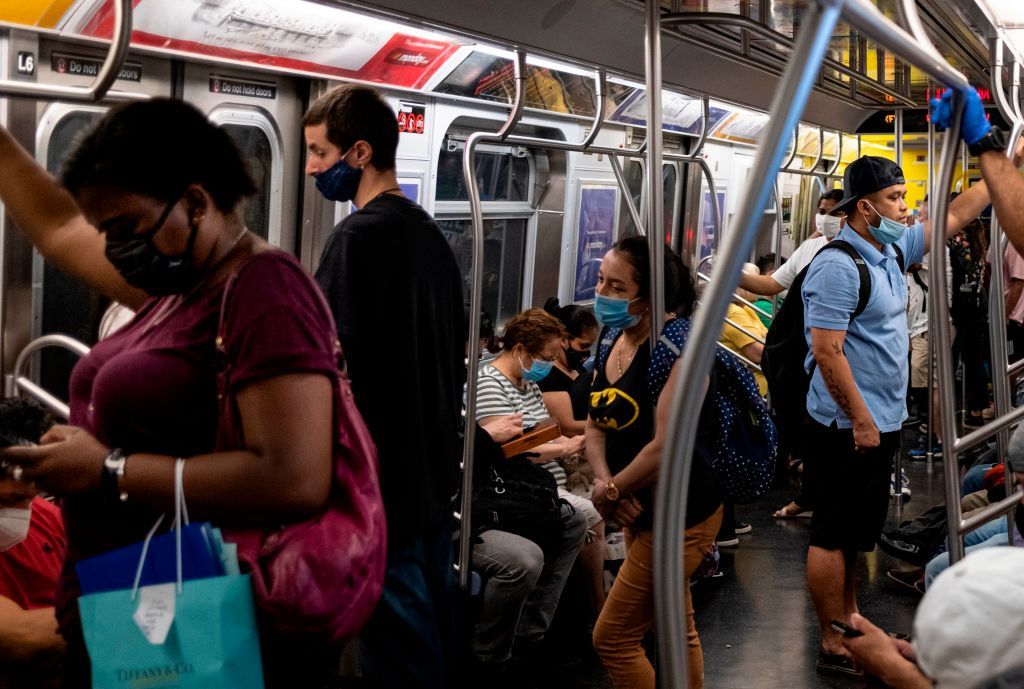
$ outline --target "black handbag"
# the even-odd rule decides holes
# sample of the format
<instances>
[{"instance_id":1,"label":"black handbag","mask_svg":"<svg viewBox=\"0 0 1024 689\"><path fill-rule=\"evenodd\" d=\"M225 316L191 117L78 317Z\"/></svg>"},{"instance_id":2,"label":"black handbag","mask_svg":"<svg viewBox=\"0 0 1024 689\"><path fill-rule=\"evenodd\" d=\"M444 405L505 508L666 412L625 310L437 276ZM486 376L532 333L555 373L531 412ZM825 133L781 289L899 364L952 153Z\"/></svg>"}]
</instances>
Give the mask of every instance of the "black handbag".
<instances>
[{"instance_id":1,"label":"black handbag","mask_svg":"<svg viewBox=\"0 0 1024 689\"><path fill-rule=\"evenodd\" d=\"M499 530L515 534L532 541L544 551L546 558L555 553L561 540L563 525L560 506L567 503L558 496L557 484L553 475L541 466L534 464L526 453L505 460L500 448L481 430L478 436L476 457L479 463L475 473L472 515L473 533L477 536L487 530Z\"/></svg>"}]
</instances>

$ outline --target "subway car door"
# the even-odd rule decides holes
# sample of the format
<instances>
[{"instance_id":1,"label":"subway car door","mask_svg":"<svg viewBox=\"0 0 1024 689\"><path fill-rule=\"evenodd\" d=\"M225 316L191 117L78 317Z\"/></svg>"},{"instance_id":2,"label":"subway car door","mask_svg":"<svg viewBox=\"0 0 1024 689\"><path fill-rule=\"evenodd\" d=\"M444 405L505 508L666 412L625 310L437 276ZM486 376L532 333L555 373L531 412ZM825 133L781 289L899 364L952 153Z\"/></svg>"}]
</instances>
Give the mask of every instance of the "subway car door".
<instances>
[{"instance_id":1,"label":"subway car door","mask_svg":"<svg viewBox=\"0 0 1024 689\"><path fill-rule=\"evenodd\" d=\"M204 112L230 135L249 164L249 170L258 191L246 201L245 219L248 229L277 246L291 252L296 253L296 223L299 177L302 159L301 128L302 106L295 81L279 75L220 68L212 65L186 64L183 98Z\"/></svg>"},{"instance_id":2,"label":"subway car door","mask_svg":"<svg viewBox=\"0 0 1024 689\"><path fill-rule=\"evenodd\" d=\"M61 332L88 344L94 344L98 323L107 302L97 293L46 262L38 252L32 251L32 337ZM39 103L35 148L37 162L54 175L58 175L65 158L85 132L107 112L104 106L61 103ZM102 62L103 54L95 49L44 40L40 42L39 83L82 86L91 83L95 71ZM129 55L112 89L139 92L154 96L170 95L170 62L145 56ZM66 350L49 348L41 353L40 364L34 375L44 388L61 399L68 399L68 381L77 357ZM139 174L145 174L147 166L158 162L139 156Z\"/></svg>"}]
</instances>

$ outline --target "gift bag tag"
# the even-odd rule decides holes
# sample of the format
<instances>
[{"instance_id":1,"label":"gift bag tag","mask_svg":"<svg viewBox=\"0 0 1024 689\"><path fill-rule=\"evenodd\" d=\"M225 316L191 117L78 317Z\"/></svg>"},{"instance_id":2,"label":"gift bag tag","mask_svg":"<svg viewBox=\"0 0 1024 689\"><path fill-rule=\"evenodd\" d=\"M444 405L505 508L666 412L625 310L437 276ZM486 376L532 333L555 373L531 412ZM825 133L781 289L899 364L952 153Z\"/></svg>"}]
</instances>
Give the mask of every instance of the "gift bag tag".
<instances>
[{"instance_id":1,"label":"gift bag tag","mask_svg":"<svg viewBox=\"0 0 1024 689\"><path fill-rule=\"evenodd\" d=\"M138 592L139 604L133 616L135 622L149 643L155 645L161 645L165 642L174 620L175 614L176 584L172 583L141 587Z\"/></svg>"}]
</instances>

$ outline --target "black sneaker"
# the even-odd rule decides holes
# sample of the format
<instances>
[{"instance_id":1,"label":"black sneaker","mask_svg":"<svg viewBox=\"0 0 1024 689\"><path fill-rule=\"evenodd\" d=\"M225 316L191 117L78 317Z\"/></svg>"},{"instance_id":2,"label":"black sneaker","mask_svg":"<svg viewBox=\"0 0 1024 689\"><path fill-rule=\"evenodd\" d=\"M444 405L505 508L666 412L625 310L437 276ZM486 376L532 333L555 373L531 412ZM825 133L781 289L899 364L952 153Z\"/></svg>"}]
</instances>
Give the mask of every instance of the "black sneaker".
<instances>
[{"instance_id":1,"label":"black sneaker","mask_svg":"<svg viewBox=\"0 0 1024 689\"><path fill-rule=\"evenodd\" d=\"M752 530L752 524L736 521L734 531L735 534L749 534Z\"/></svg>"}]
</instances>

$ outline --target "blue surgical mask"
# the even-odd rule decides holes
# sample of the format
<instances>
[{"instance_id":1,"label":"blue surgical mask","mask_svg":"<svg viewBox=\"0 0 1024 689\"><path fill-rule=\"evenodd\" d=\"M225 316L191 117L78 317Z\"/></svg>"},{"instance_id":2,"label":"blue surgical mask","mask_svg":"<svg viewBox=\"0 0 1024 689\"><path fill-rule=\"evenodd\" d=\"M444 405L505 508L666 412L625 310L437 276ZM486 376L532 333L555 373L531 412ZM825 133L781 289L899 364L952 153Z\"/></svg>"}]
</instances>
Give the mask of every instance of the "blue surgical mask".
<instances>
[{"instance_id":1,"label":"blue surgical mask","mask_svg":"<svg viewBox=\"0 0 1024 689\"><path fill-rule=\"evenodd\" d=\"M594 307L595 316L603 325L614 328L627 329L636 325L640 320L640 316L629 313L629 305L633 302L623 298L606 297L601 295L596 295Z\"/></svg>"},{"instance_id":2,"label":"blue surgical mask","mask_svg":"<svg viewBox=\"0 0 1024 689\"><path fill-rule=\"evenodd\" d=\"M520 362L521 374L525 380L536 383L547 377L553 367L553 362L534 359L529 370L522 366L521 360L516 359Z\"/></svg>"},{"instance_id":3,"label":"blue surgical mask","mask_svg":"<svg viewBox=\"0 0 1024 689\"><path fill-rule=\"evenodd\" d=\"M346 152L334 165L325 171L315 175L315 184L319 192L328 200L344 202L353 200L358 190L362 174L362 169L354 168L345 161Z\"/></svg>"},{"instance_id":4,"label":"blue surgical mask","mask_svg":"<svg viewBox=\"0 0 1024 689\"><path fill-rule=\"evenodd\" d=\"M875 240L883 244L890 244L899 240L903 235L906 229L904 224L881 215L869 202L869 206L880 218L880 223L878 227L868 224L868 231Z\"/></svg>"}]
</instances>

